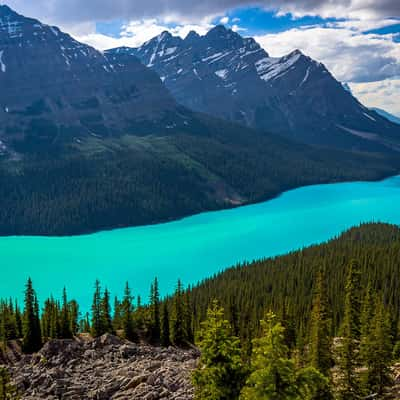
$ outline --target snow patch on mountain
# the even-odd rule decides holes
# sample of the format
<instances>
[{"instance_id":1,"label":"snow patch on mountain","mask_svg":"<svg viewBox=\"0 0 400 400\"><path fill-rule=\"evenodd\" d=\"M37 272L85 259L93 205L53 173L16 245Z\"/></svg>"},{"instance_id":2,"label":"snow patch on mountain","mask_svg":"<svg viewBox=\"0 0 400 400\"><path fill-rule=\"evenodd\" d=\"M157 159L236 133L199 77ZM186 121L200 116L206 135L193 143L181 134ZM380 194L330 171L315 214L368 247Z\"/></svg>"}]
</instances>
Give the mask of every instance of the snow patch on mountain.
<instances>
[{"instance_id":1,"label":"snow patch on mountain","mask_svg":"<svg viewBox=\"0 0 400 400\"><path fill-rule=\"evenodd\" d=\"M4 50L1 50L0 53L0 68L1 72L5 73L6 71L6 66L3 61L3 58Z\"/></svg>"},{"instance_id":2,"label":"snow patch on mountain","mask_svg":"<svg viewBox=\"0 0 400 400\"><path fill-rule=\"evenodd\" d=\"M364 114L363 112L364 116L375 122L376 122L376 119L364 112Z\"/></svg>"},{"instance_id":3,"label":"snow patch on mountain","mask_svg":"<svg viewBox=\"0 0 400 400\"><path fill-rule=\"evenodd\" d=\"M268 57L264 58L256 63L256 68L260 78L266 81L280 77L287 73L301 57L301 52L281 58L272 58Z\"/></svg>"},{"instance_id":4,"label":"snow patch on mountain","mask_svg":"<svg viewBox=\"0 0 400 400\"><path fill-rule=\"evenodd\" d=\"M230 72L226 69L221 69L223 70L219 70L215 71L215 75L216 75L220 78L224 80L226 79L229 73Z\"/></svg>"},{"instance_id":5,"label":"snow patch on mountain","mask_svg":"<svg viewBox=\"0 0 400 400\"><path fill-rule=\"evenodd\" d=\"M308 67L306 71L306 73L304 77L299 86L300 87L308 80L310 73L310 67Z\"/></svg>"}]
</instances>

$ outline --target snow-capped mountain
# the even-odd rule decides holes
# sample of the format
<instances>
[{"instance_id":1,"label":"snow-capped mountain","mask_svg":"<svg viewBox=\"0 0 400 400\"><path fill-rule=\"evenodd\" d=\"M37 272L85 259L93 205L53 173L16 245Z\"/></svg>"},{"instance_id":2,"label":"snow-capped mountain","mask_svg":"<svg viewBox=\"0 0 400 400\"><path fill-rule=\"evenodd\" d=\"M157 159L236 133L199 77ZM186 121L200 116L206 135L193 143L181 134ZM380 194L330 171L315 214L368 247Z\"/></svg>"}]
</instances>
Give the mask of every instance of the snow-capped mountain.
<instances>
[{"instance_id":1,"label":"snow-capped mountain","mask_svg":"<svg viewBox=\"0 0 400 400\"><path fill-rule=\"evenodd\" d=\"M291 136L299 140L314 144L326 144L349 148L357 147L366 137L365 132L389 137L400 135L398 127L362 105L334 78L324 65L308 57L297 50L283 57L277 58L271 57L253 38L245 38L221 25L210 30L204 37L192 32L184 39L179 38L165 32L145 43L139 48L120 48L107 51L115 56L128 55L137 56L143 64L155 70L178 102L194 110L203 112L261 129Z\"/></svg>"},{"instance_id":2,"label":"snow-capped mountain","mask_svg":"<svg viewBox=\"0 0 400 400\"><path fill-rule=\"evenodd\" d=\"M6 147L10 141L27 144L28 142L53 143L60 140L85 134L101 136L150 130L159 123L165 127L163 120L171 117L171 113L177 115L177 104L155 73L141 64L137 59L129 57L120 64L89 46L78 42L57 28L43 24L36 20L19 15L6 6L0 6L0 138Z\"/></svg>"}]
</instances>

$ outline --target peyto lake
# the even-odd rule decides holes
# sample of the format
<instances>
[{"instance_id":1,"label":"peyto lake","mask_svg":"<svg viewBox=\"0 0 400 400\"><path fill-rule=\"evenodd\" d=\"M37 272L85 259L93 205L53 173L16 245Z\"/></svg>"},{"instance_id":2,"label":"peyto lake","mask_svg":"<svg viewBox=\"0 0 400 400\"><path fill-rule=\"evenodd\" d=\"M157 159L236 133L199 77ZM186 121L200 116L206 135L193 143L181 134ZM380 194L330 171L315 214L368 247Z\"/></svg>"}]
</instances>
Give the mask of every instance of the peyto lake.
<instances>
[{"instance_id":1,"label":"peyto lake","mask_svg":"<svg viewBox=\"0 0 400 400\"><path fill-rule=\"evenodd\" d=\"M94 234L60 238L38 237L0 237L1 268L0 297L11 296L21 298L25 282L28 276L32 277L40 299L52 293L58 297L65 284L69 295L77 299L85 309L90 305L94 282L97 278L115 294L121 294L124 282L128 280L135 295L140 294L146 301L150 284L155 275L159 278L162 293L172 292L178 277L186 284L192 284L238 262L281 254L329 239L346 229L362 222L380 221L400 224L400 176L377 182L359 182L309 186L286 192L275 199L263 203L226 210L200 214L170 223L100 232Z\"/></svg>"}]
</instances>

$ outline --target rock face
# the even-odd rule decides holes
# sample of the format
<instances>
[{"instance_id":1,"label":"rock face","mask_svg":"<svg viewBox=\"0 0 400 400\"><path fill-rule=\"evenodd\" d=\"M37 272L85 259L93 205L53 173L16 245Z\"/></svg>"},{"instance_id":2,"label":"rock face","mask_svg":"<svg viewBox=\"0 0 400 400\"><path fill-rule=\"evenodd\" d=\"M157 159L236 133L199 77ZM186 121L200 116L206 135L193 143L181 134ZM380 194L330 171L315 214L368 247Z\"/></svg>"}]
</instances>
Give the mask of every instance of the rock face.
<instances>
[{"instance_id":1,"label":"rock face","mask_svg":"<svg viewBox=\"0 0 400 400\"><path fill-rule=\"evenodd\" d=\"M188 400L193 398L193 388L190 382L191 371L195 368L198 355L195 350L184 350L173 348L168 349L134 344L110 335L105 335L97 339L93 340L76 339L72 340L54 340L47 343L40 352L32 356L23 356L20 361L13 362L10 367L11 374L24 400L54 399L77 400L91 399L102 400L134 400L145 399L149 400L164 399Z\"/></svg>"},{"instance_id":2,"label":"rock face","mask_svg":"<svg viewBox=\"0 0 400 400\"><path fill-rule=\"evenodd\" d=\"M271 57L253 38L243 38L237 33L218 25L202 37L192 31L184 40L165 32L135 49L121 48L111 50L107 53L117 56L129 54L140 58L143 63L157 72L178 102L194 110L204 112L263 130L287 135L308 143L346 148L368 145L365 132L379 136L369 136L370 147L376 145L377 139L398 141L400 136L400 128L358 102L331 74L324 65L303 54L298 50L280 58Z\"/></svg>"}]
</instances>

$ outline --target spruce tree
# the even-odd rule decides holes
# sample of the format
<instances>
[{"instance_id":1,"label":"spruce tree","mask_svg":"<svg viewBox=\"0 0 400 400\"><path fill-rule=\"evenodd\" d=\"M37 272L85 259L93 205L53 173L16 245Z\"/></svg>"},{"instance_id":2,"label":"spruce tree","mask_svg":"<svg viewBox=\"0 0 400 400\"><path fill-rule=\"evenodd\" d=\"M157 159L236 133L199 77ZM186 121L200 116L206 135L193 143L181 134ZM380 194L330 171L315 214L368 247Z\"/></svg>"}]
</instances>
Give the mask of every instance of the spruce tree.
<instances>
[{"instance_id":1,"label":"spruce tree","mask_svg":"<svg viewBox=\"0 0 400 400\"><path fill-rule=\"evenodd\" d=\"M26 285L24 304L23 327L23 339L22 348L25 353L32 353L37 351L41 348L42 344L40 325L38 311L38 305L37 300L34 289L33 290L32 280L29 278Z\"/></svg>"},{"instance_id":2,"label":"spruce tree","mask_svg":"<svg viewBox=\"0 0 400 400\"><path fill-rule=\"evenodd\" d=\"M18 305L18 303L16 300L15 305L15 312L16 330L16 337L18 338L22 338L23 334L22 322L22 318L20 309Z\"/></svg>"},{"instance_id":3,"label":"spruce tree","mask_svg":"<svg viewBox=\"0 0 400 400\"><path fill-rule=\"evenodd\" d=\"M135 326L139 329L142 329L145 324L144 321L145 321L144 314L144 308L141 301L141 297L139 294L137 297L137 302L136 309L134 315L134 322Z\"/></svg>"},{"instance_id":4,"label":"spruce tree","mask_svg":"<svg viewBox=\"0 0 400 400\"><path fill-rule=\"evenodd\" d=\"M313 367L301 368L297 368L294 360L289 358L289 350L285 343L284 329L281 323L277 322L277 318L273 313L269 313L265 321L261 321L263 332L263 337L253 340L253 352L251 360L251 373L241 394L240 400L293 400L308 399L312 398L319 390L327 385L328 379Z\"/></svg>"},{"instance_id":5,"label":"spruce tree","mask_svg":"<svg viewBox=\"0 0 400 400\"><path fill-rule=\"evenodd\" d=\"M237 337L231 335L231 327L228 321L224 317L224 313L223 309L219 307L217 302L214 302L212 306L208 309L206 321L203 322L200 334L200 340L198 345L201 351L201 355L197 369L193 372L193 381L195 388L195 399L208 400L234 400L239 398L240 391L243 385L245 377L245 369L241 357L241 353L239 341Z\"/></svg>"},{"instance_id":6,"label":"spruce tree","mask_svg":"<svg viewBox=\"0 0 400 400\"><path fill-rule=\"evenodd\" d=\"M182 284L179 279L175 291L173 298L173 313L171 318L172 324L171 340L174 345L181 346L187 344L187 336L185 328L185 314L183 294L183 289Z\"/></svg>"},{"instance_id":7,"label":"spruce tree","mask_svg":"<svg viewBox=\"0 0 400 400\"><path fill-rule=\"evenodd\" d=\"M60 337L64 339L67 339L72 338L71 323L70 319L69 306L66 289L64 286L62 298L62 303L60 315Z\"/></svg>"},{"instance_id":8,"label":"spruce tree","mask_svg":"<svg viewBox=\"0 0 400 400\"><path fill-rule=\"evenodd\" d=\"M193 319L193 307L191 298L189 290L185 292L184 297L184 326L186 337L186 341L190 343L194 343Z\"/></svg>"},{"instance_id":9,"label":"spruce tree","mask_svg":"<svg viewBox=\"0 0 400 400\"><path fill-rule=\"evenodd\" d=\"M327 291L324 272L320 270L317 275L314 292L313 302L311 314L310 350L310 362L311 366L318 370L328 378L330 375L330 370L333 365L332 345L331 324L331 320L329 311L329 307L327 299Z\"/></svg>"},{"instance_id":10,"label":"spruce tree","mask_svg":"<svg viewBox=\"0 0 400 400\"><path fill-rule=\"evenodd\" d=\"M71 300L68 305L69 313L70 325L70 329L72 333L73 336L77 335L79 331L79 306L76 300Z\"/></svg>"},{"instance_id":11,"label":"spruce tree","mask_svg":"<svg viewBox=\"0 0 400 400\"><path fill-rule=\"evenodd\" d=\"M85 317L80 320L79 323L79 331L83 333L90 333L91 331L90 321L90 317L88 312L86 312Z\"/></svg>"},{"instance_id":12,"label":"spruce tree","mask_svg":"<svg viewBox=\"0 0 400 400\"><path fill-rule=\"evenodd\" d=\"M121 316L121 303L118 298L119 297L115 296L114 301L114 311L112 320L113 328L114 332L116 332L121 329L122 329Z\"/></svg>"},{"instance_id":13,"label":"spruce tree","mask_svg":"<svg viewBox=\"0 0 400 400\"><path fill-rule=\"evenodd\" d=\"M374 317L370 323L371 327L366 342L365 360L367 368L367 373L365 379L365 386L368 395L377 393L379 397L383 394L386 387L392 384L392 374L391 370L392 354L391 329L390 314L385 310L382 300L376 303L376 311Z\"/></svg>"},{"instance_id":14,"label":"spruce tree","mask_svg":"<svg viewBox=\"0 0 400 400\"><path fill-rule=\"evenodd\" d=\"M100 281L96 280L95 285L95 291L93 297L92 307L91 309L92 313L91 328L91 334L93 337L97 337L101 336L104 332L104 328L102 316L102 301Z\"/></svg>"},{"instance_id":15,"label":"spruce tree","mask_svg":"<svg viewBox=\"0 0 400 400\"><path fill-rule=\"evenodd\" d=\"M133 308L132 303L133 299L130 288L128 282L126 282L124 293L124 295L121 306L121 318L122 326L124 337L128 340L133 341L137 341L137 336L134 328L133 315Z\"/></svg>"},{"instance_id":16,"label":"spruce tree","mask_svg":"<svg viewBox=\"0 0 400 400\"><path fill-rule=\"evenodd\" d=\"M171 344L170 337L170 322L169 317L168 306L166 301L163 302L162 311L161 334L161 344L163 347L167 347Z\"/></svg>"},{"instance_id":17,"label":"spruce tree","mask_svg":"<svg viewBox=\"0 0 400 400\"><path fill-rule=\"evenodd\" d=\"M369 355L369 347L368 342L370 335L372 325L371 321L373 320L375 312L375 306L376 306L373 295L371 282L369 282L363 299L361 308L360 325L360 362L366 363L368 359Z\"/></svg>"},{"instance_id":18,"label":"spruce tree","mask_svg":"<svg viewBox=\"0 0 400 400\"><path fill-rule=\"evenodd\" d=\"M324 270L320 269L317 274L315 284L312 308L310 319L311 319L310 340L309 346L310 356L310 365L324 375L330 382L331 376L331 369L333 366L333 359L332 348L333 342L331 332L331 321L327 296L327 291ZM327 400L333 398L328 384L326 387L321 387L314 395L313 399Z\"/></svg>"},{"instance_id":19,"label":"spruce tree","mask_svg":"<svg viewBox=\"0 0 400 400\"><path fill-rule=\"evenodd\" d=\"M108 291L106 287L103 297L101 301L101 316L102 324L101 322L103 333L114 333L111 314L110 297L109 291Z\"/></svg>"},{"instance_id":20,"label":"spruce tree","mask_svg":"<svg viewBox=\"0 0 400 400\"><path fill-rule=\"evenodd\" d=\"M361 331L360 324L360 312L361 308L360 295L361 289L360 284L361 274L359 264L355 261L351 261L349 269L345 289L345 303L344 316L341 331L342 336L339 359L340 377L340 382L339 387L340 397L344 400L349 400L358 399L361 394L360 382L357 370L359 363L359 344Z\"/></svg>"},{"instance_id":21,"label":"spruce tree","mask_svg":"<svg viewBox=\"0 0 400 400\"><path fill-rule=\"evenodd\" d=\"M158 281L156 277L151 285L150 296L150 341L153 343L160 343L160 334L161 329L160 324L161 324L160 319L160 305L159 292Z\"/></svg>"}]
</instances>

